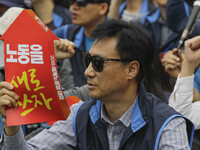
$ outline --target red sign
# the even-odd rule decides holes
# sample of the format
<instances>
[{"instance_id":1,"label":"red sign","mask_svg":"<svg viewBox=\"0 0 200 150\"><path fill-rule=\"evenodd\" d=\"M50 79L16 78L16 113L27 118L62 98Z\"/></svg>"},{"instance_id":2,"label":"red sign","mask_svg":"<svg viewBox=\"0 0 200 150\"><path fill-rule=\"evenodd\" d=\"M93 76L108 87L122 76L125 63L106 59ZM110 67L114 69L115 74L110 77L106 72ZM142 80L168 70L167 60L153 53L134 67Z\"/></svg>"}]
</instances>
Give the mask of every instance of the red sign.
<instances>
[{"instance_id":1,"label":"red sign","mask_svg":"<svg viewBox=\"0 0 200 150\"><path fill-rule=\"evenodd\" d=\"M22 12L4 34L4 35L0 38L4 40L5 66L5 73L6 81L11 83L15 87L14 90L20 97L17 109L9 108L6 110L7 120L7 125L15 125L26 124L66 119L68 117L70 110L63 93L58 74L57 69L54 49L54 45L53 41L58 39L54 33L38 18L32 10L23 10Z\"/></svg>"},{"instance_id":2,"label":"red sign","mask_svg":"<svg viewBox=\"0 0 200 150\"><path fill-rule=\"evenodd\" d=\"M66 99L69 106L70 108L73 104L78 103L81 101L78 97L74 96L68 96L67 99ZM47 123L47 125L51 125L51 126L57 121L51 121Z\"/></svg>"}]
</instances>

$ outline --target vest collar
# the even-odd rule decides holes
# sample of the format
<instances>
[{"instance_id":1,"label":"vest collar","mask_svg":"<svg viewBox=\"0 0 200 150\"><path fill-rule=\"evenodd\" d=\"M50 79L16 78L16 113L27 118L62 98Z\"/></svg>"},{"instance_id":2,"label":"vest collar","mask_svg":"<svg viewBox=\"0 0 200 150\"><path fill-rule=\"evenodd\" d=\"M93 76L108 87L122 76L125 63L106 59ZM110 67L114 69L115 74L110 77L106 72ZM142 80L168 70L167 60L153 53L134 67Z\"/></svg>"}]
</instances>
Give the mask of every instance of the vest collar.
<instances>
[{"instance_id":1,"label":"vest collar","mask_svg":"<svg viewBox=\"0 0 200 150\"><path fill-rule=\"evenodd\" d=\"M131 128L133 132L135 132L142 128L146 123L145 118L144 120L143 115L139 105L141 105L141 102L139 102L143 99L144 93L142 92L146 92L143 86L140 86L139 90L139 94L136 100L135 105L132 116ZM102 102L98 100L96 100L96 104L92 106L89 113L92 123L95 124L98 119L99 121L101 114L101 110ZM92 98L89 99L92 100Z\"/></svg>"}]
</instances>

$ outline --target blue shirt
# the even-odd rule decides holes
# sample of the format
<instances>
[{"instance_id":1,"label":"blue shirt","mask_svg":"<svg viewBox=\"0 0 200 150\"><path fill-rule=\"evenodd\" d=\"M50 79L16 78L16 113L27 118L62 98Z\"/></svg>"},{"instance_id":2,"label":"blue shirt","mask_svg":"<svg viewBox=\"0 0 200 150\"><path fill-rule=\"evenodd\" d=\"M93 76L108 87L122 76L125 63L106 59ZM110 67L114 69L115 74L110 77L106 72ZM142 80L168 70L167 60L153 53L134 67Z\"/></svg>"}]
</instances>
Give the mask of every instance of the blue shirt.
<instances>
[{"instance_id":1,"label":"blue shirt","mask_svg":"<svg viewBox=\"0 0 200 150\"><path fill-rule=\"evenodd\" d=\"M86 52L88 52L93 44L95 40L87 37L86 35L85 37L85 44Z\"/></svg>"}]
</instances>

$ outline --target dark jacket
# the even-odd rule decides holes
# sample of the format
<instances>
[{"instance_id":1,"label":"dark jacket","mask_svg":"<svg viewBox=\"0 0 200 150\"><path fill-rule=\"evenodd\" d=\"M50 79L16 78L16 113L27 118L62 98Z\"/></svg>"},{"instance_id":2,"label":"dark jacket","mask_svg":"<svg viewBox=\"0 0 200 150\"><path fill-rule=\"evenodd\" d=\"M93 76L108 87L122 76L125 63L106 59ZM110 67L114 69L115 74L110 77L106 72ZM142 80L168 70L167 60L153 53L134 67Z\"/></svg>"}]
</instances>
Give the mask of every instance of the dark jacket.
<instances>
[{"instance_id":1,"label":"dark jacket","mask_svg":"<svg viewBox=\"0 0 200 150\"><path fill-rule=\"evenodd\" d=\"M61 27L63 25L67 24L71 24L72 22L71 13L67 8L60 6L56 5L54 8L53 13L53 23L55 27L56 28Z\"/></svg>"},{"instance_id":2,"label":"dark jacket","mask_svg":"<svg viewBox=\"0 0 200 150\"><path fill-rule=\"evenodd\" d=\"M183 34L182 33L189 19L191 12L192 8L183 0L168 0L167 7L166 15L167 17L167 26L175 32ZM188 37L190 38L195 36L200 35L200 19L198 19L196 24L190 36ZM190 0L193 1L195 0Z\"/></svg>"},{"instance_id":3,"label":"dark jacket","mask_svg":"<svg viewBox=\"0 0 200 150\"><path fill-rule=\"evenodd\" d=\"M172 31L171 32L171 33L165 42L161 45L160 46L161 36L165 36L167 35L162 35L162 27L165 26L167 27L166 23L160 21L161 17L161 13L159 9L155 9L149 13L143 18L141 22L144 27L148 30L154 40L159 53L162 52L168 52L166 51L171 50L177 46L180 38L181 34L176 33Z\"/></svg>"}]
</instances>

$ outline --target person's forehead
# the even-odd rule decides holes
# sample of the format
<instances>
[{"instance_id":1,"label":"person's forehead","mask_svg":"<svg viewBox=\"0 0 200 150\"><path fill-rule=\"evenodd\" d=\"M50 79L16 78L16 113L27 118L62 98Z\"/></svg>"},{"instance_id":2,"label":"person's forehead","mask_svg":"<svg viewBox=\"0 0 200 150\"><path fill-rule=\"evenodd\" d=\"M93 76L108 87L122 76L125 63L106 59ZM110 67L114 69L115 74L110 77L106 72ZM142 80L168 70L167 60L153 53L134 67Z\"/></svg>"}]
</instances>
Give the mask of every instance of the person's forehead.
<instances>
[{"instance_id":1,"label":"person's forehead","mask_svg":"<svg viewBox=\"0 0 200 150\"><path fill-rule=\"evenodd\" d=\"M118 39L112 38L103 38L105 39L97 40L96 40L89 51L90 54L92 55L96 55L104 57L109 56L118 56L118 54L116 50L117 40Z\"/></svg>"}]
</instances>

